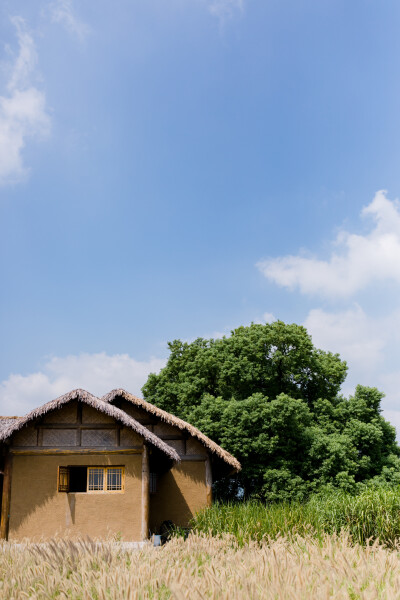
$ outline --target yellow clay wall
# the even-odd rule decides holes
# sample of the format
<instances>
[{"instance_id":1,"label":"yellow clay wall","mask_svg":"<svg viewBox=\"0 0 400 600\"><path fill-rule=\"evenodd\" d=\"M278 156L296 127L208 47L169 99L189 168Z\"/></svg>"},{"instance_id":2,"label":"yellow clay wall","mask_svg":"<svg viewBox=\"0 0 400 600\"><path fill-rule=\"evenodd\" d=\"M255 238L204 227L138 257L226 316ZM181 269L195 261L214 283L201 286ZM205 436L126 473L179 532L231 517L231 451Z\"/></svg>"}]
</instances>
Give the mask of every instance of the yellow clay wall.
<instances>
[{"instance_id":1,"label":"yellow clay wall","mask_svg":"<svg viewBox=\"0 0 400 600\"><path fill-rule=\"evenodd\" d=\"M156 494L150 494L150 526L153 532L158 531L162 522L166 520L171 520L176 525L184 527L188 526L190 520L195 512L206 506L207 502L205 475L205 461L182 461L168 472L164 475L158 478Z\"/></svg>"},{"instance_id":2,"label":"yellow clay wall","mask_svg":"<svg viewBox=\"0 0 400 600\"><path fill-rule=\"evenodd\" d=\"M141 540L141 454L107 456L101 455L79 455L57 456L53 455L33 456L14 455L13 462L9 532L9 540L20 540L27 538L34 540L48 539L57 535L74 538L85 536L93 538L104 538L114 536L129 541ZM117 492L79 493L58 493L57 486L58 466L68 465L97 466L125 466L125 493Z\"/></svg>"}]
</instances>

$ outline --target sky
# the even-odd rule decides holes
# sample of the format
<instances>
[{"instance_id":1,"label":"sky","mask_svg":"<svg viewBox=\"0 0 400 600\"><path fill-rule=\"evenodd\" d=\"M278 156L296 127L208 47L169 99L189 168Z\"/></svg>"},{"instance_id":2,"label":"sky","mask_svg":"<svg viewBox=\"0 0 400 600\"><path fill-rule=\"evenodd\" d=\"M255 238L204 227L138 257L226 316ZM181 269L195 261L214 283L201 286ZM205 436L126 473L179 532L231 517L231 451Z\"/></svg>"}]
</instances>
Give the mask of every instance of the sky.
<instances>
[{"instance_id":1,"label":"sky","mask_svg":"<svg viewBox=\"0 0 400 600\"><path fill-rule=\"evenodd\" d=\"M396 0L182 0L0 0L0 415L18 415L79 386L99 396L118 386L138 395L150 372L159 372L168 357L167 341L226 336L236 326L280 320L305 325L317 347L339 353L350 368L342 393L352 394L357 383L375 386L386 394L383 413L400 430L400 110L400 3Z\"/></svg>"}]
</instances>

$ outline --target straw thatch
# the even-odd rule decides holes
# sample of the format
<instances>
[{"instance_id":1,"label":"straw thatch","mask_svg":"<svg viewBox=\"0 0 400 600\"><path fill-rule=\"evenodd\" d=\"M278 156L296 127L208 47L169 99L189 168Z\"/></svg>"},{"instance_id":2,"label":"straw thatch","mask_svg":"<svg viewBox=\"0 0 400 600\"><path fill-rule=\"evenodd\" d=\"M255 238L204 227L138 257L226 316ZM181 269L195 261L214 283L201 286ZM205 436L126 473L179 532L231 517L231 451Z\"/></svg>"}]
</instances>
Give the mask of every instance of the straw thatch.
<instances>
[{"instance_id":1,"label":"straw thatch","mask_svg":"<svg viewBox=\"0 0 400 600\"><path fill-rule=\"evenodd\" d=\"M8 417L0 416L0 432L1 432L7 428L7 427L13 423L15 423L17 419L21 418L20 417L14 416Z\"/></svg>"},{"instance_id":2,"label":"straw thatch","mask_svg":"<svg viewBox=\"0 0 400 600\"><path fill-rule=\"evenodd\" d=\"M105 402L81 388L70 392L35 409L23 417L19 418L15 418L7 425L0 429L0 442L4 442L28 423L42 416L51 411L59 408L73 400L79 401L115 419L127 427L131 429L143 437L145 441L154 446L166 454L171 460L179 462L180 458L177 452L171 447L154 434L123 411L114 406Z\"/></svg>"},{"instance_id":3,"label":"straw thatch","mask_svg":"<svg viewBox=\"0 0 400 600\"><path fill-rule=\"evenodd\" d=\"M70 392L35 409L23 417L0 417L0 442L4 442L10 438L12 434L19 430L31 421L44 415L48 412L58 408L73 400L78 400L117 420L143 437L147 443L148 442L163 452L171 459L175 461L180 461L179 454L167 443L162 440L122 410L112 405L119 396L150 414L152 414L168 424L188 433L202 443L209 451L220 459L234 471L238 472L241 468L240 462L196 428L183 420L133 395L122 389L114 389L100 399L81 388Z\"/></svg>"},{"instance_id":4,"label":"straw thatch","mask_svg":"<svg viewBox=\"0 0 400 600\"><path fill-rule=\"evenodd\" d=\"M182 430L187 432L192 436L199 440L209 451L217 456L231 467L236 472L241 471L241 466L238 460L234 458L231 454L224 450L218 445L196 428L183 420L129 393L122 389L116 389L102 397L103 401L110 404L119 397L121 397L136 406L143 409L147 412L154 415L163 421Z\"/></svg>"}]
</instances>

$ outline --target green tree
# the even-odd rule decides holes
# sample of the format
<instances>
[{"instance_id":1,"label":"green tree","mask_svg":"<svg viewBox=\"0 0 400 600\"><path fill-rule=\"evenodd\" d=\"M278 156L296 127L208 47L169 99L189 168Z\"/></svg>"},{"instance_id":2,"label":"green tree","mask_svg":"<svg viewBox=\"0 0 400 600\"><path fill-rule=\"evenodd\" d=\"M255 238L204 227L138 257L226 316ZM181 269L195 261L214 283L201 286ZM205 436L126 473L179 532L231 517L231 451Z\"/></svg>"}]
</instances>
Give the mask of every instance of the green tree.
<instances>
[{"instance_id":1,"label":"green tree","mask_svg":"<svg viewBox=\"0 0 400 600\"><path fill-rule=\"evenodd\" d=\"M347 366L338 355L316 349L304 327L277 322L265 325L254 324L231 331L231 336L215 340L198 339L189 344L176 340L169 344L170 354L166 367L157 375L151 374L142 390L147 400L193 424L239 459L243 469L235 478L215 484L220 495L234 496L240 493L270 499L301 498L322 486L333 485L348 490L368 480L399 480L400 451L395 440L395 430L380 414L381 393L377 389L358 386L353 397L346 399L340 395L340 388L346 376Z\"/></svg>"}]
</instances>

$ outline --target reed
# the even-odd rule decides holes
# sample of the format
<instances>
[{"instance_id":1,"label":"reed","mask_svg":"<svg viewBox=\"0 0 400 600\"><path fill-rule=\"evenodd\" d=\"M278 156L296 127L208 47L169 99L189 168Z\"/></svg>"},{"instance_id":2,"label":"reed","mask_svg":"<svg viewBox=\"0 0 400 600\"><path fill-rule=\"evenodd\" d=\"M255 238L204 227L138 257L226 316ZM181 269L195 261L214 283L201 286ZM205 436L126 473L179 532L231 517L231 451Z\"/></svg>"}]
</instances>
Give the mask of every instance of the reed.
<instances>
[{"instance_id":1,"label":"reed","mask_svg":"<svg viewBox=\"0 0 400 600\"><path fill-rule=\"evenodd\" d=\"M139 550L129 550L123 544L113 541L104 542L56 540L41 544L27 544L0 543L0 598L5 600L29 598L33 600L53 599L92 600L217 600L268 599L281 600L333 598L351 600L394 599L400 597L400 490L375 488L354 496L337 492L312 496L307 503L285 503L266 505L259 502L215 505L197 514L193 522L194 528L187 539L177 536L161 548L153 548L150 544Z\"/></svg>"},{"instance_id":2,"label":"reed","mask_svg":"<svg viewBox=\"0 0 400 600\"><path fill-rule=\"evenodd\" d=\"M191 533L187 539L174 538L162 548L146 547L139 551L126 550L115 542L97 544L90 541L54 541L48 544L23 546L6 543L0 544L0 597L4 600L29 598L33 600L59 599L78 600L204 600L239 600L256 599L293 600L331 598L338 600L369 600L398 598L400 594L400 564L398 552L385 548L377 543L367 546L351 543L347 535L323 535L320 540L310 536L279 537L240 545L234 536L224 535L213 537Z\"/></svg>"},{"instance_id":3,"label":"reed","mask_svg":"<svg viewBox=\"0 0 400 600\"><path fill-rule=\"evenodd\" d=\"M313 535L319 538L327 533L338 535L345 530L356 543L366 544L376 540L389 547L395 547L400 537L400 489L382 488L366 489L356 496L337 491L314 495L306 503L293 502L266 504L255 501L236 503L216 504L199 512L192 521L193 529L199 533L209 533L214 536L228 533L235 536L239 544L244 544L251 540L258 541L268 537L274 539L280 536Z\"/></svg>"}]
</instances>

